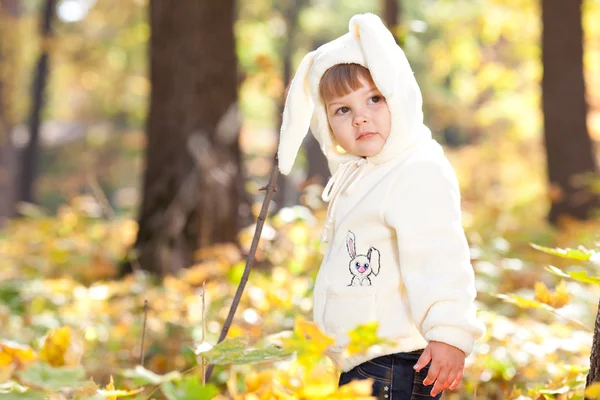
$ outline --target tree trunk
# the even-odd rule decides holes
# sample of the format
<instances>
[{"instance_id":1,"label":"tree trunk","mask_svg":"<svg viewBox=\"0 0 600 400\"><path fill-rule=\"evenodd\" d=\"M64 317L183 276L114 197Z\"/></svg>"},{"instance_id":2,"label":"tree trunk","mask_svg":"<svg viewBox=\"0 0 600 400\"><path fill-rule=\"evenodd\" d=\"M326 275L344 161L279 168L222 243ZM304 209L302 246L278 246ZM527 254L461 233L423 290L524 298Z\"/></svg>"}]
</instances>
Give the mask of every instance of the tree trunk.
<instances>
[{"instance_id":1,"label":"tree trunk","mask_svg":"<svg viewBox=\"0 0 600 400\"><path fill-rule=\"evenodd\" d=\"M304 2L303 0L291 1L284 2L284 8L282 12L286 22L287 27L285 37L282 39L283 43L282 59L283 69L283 84L286 89L283 94L278 106L279 112L278 116L277 127L281 127L282 121L282 116L285 104L285 99L287 96L287 89L292 77L292 63L291 59L295 48L295 39L298 28L298 14ZM290 185L291 181L288 176L282 175L279 178L278 188L273 197L274 209L278 210L283 207L297 204L298 198L296 189Z\"/></svg>"},{"instance_id":2,"label":"tree trunk","mask_svg":"<svg viewBox=\"0 0 600 400\"><path fill-rule=\"evenodd\" d=\"M327 161L327 160L320 148L319 144L312 134L308 134L303 142L303 146L306 152L308 164L307 173L307 180L326 186L327 181L331 175Z\"/></svg>"},{"instance_id":3,"label":"tree trunk","mask_svg":"<svg viewBox=\"0 0 600 400\"><path fill-rule=\"evenodd\" d=\"M329 168L327 160L320 148L320 146L318 142L310 132L306 136L302 144L302 147L306 153L307 165L307 181L311 182L319 183L325 186L331 174ZM315 48L317 48L324 44L324 42L315 42Z\"/></svg>"},{"instance_id":4,"label":"tree trunk","mask_svg":"<svg viewBox=\"0 0 600 400\"><path fill-rule=\"evenodd\" d=\"M49 64L49 50L50 40L53 36L53 23L56 6L56 0L47 0L41 12L40 19L40 34L42 46L41 52L36 65L35 73L32 88L32 107L29 122L30 126L29 133L29 140L23 152L21 159L21 166L19 200L27 202L34 202L34 185L38 170L39 156L39 134L41 119L41 115L45 101L45 90L48 78Z\"/></svg>"},{"instance_id":5,"label":"tree trunk","mask_svg":"<svg viewBox=\"0 0 600 400\"><path fill-rule=\"evenodd\" d=\"M590 369L586 378L586 388L594 382L600 381L600 302L595 323L591 353L590 360Z\"/></svg>"},{"instance_id":6,"label":"tree trunk","mask_svg":"<svg viewBox=\"0 0 600 400\"><path fill-rule=\"evenodd\" d=\"M401 20L400 16L401 10L400 0L381 0L383 3L382 7L383 9L383 20L385 24L392 32L394 37L399 44L403 42L403 37L400 37L399 32L399 28Z\"/></svg>"},{"instance_id":7,"label":"tree trunk","mask_svg":"<svg viewBox=\"0 0 600 400\"><path fill-rule=\"evenodd\" d=\"M18 39L16 26L16 21L19 11L19 5L17 0L5 0L0 2L0 230L4 225L6 220L14 216L15 211L14 204L15 200L16 170L16 154L15 149L11 142L10 133L15 124L15 117L12 106L15 96L15 82L18 69L16 65L17 61Z\"/></svg>"},{"instance_id":8,"label":"tree trunk","mask_svg":"<svg viewBox=\"0 0 600 400\"><path fill-rule=\"evenodd\" d=\"M161 275L176 272L192 263L194 250L216 243L236 241L238 229L238 210L240 201L241 157L238 141L239 133L239 121L237 103L237 70L233 27L234 21L234 1L151 0L150 5L150 77L152 88L147 126L147 147L143 194L136 249L142 269Z\"/></svg>"},{"instance_id":9,"label":"tree trunk","mask_svg":"<svg viewBox=\"0 0 600 400\"><path fill-rule=\"evenodd\" d=\"M597 177L597 168L591 143L586 124L587 108L583 72L583 36L581 16L582 0L542 0L543 33L542 38L542 58L544 70L542 84L545 141L547 157L548 175L550 187L551 207L548 217L552 223L557 223L560 216L568 216L586 220L594 207L598 205L598 197L592 193L587 184L590 177Z\"/></svg>"},{"instance_id":10,"label":"tree trunk","mask_svg":"<svg viewBox=\"0 0 600 400\"><path fill-rule=\"evenodd\" d=\"M383 0L383 18L384 22L389 29L395 28L398 24L399 8L398 0Z\"/></svg>"}]
</instances>

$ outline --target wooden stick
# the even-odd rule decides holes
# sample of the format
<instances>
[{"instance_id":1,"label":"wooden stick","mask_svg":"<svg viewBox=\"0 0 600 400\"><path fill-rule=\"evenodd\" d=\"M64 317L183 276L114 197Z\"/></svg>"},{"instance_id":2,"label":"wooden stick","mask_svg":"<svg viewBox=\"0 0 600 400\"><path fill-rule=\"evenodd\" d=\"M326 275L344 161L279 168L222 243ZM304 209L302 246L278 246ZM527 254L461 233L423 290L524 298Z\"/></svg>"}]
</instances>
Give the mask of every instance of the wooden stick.
<instances>
[{"instance_id":1,"label":"wooden stick","mask_svg":"<svg viewBox=\"0 0 600 400\"><path fill-rule=\"evenodd\" d=\"M142 332L142 336L140 356L140 363L143 368L144 365L144 355L145 357L144 345L146 326L147 317L148 305L148 301L146 298L144 301L144 316Z\"/></svg>"},{"instance_id":2,"label":"wooden stick","mask_svg":"<svg viewBox=\"0 0 600 400\"><path fill-rule=\"evenodd\" d=\"M227 317L223 326L218 342L219 343L223 341L227 335L247 282L249 275L254 263L258 244L264 223L266 219L270 202L276 190L276 184L279 173L277 154L274 159L269 181L266 187L260 189L262 190L266 189L266 193L258 219L255 231L243 274L235 295ZM205 381L209 381L215 365L210 364L206 372Z\"/></svg>"},{"instance_id":3,"label":"wooden stick","mask_svg":"<svg viewBox=\"0 0 600 400\"><path fill-rule=\"evenodd\" d=\"M206 289L206 281L204 281L202 287L202 320L201 322L202 326L201 343L204 343L205 339L206 325L205 321L206 321L205 305ZM206 377L205 373L206 369L206 359L203 357L201 357L201 364L202 382L203 386L206 385Z\"/></svg>"}]
</instances>

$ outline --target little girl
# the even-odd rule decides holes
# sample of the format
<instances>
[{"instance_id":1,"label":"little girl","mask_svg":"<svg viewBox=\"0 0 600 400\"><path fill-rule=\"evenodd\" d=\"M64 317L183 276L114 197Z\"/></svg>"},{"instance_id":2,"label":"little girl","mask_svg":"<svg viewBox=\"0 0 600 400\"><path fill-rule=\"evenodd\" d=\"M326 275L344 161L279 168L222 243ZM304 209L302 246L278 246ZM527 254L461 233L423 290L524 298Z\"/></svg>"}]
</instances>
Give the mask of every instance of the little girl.
<instances>
[{"instance_id":1,"label":"little girl","mask_svg":"<svg viewBox=\"0 0 600 400\"><path fill-rule=\"evenodd\" d=\"M290 86L284 111L278 153L280 170L284 175L290 172L302 141L310 127L328 161L332 175L323 193L323 199L329 202L323 238L328 245L316 280L314 292L314 320L323 331L336 339L330 356L342 371L339 384L343 385L355 379L373 378L373 395L387 399L408 400L417 397L440 398L443 390L456 388L462 379L465 358L472 350L474 342L482 336L485 328L476 318L474 276L467 243L461 223L460 195L455 174L442 149L423 122L421 93L405 55L380 19L371 13L351 17L348 33L305 55ZM366 354L348 355L345 349L349 340L347 333L358 325L378 321L378 335L390 341L393 345L373 346Z\"/></svg>"}]
</instances>

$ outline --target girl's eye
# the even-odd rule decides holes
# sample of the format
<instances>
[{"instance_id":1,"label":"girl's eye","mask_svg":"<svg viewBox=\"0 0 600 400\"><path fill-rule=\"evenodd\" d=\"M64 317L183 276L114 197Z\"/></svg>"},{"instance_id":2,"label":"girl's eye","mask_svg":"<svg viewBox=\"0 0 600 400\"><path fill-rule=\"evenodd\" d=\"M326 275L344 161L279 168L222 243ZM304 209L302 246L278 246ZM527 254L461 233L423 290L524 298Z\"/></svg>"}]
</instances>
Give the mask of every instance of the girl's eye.
<instances>
[{"instance_id":1,"label":"girl's eye","mask_svg":"<svg viewBox=\"0 0 600 400\"><path fill-rule=\"evenodd\" d=\"M381 96L374 96L370 99L373 103L377 103L379 102L383 99L382 98Z\"/></svg>"},{"instance_id":2,"label":"girl's eye","mask_svg":"<svg viewBox=\"0 0 600 400\"><path fill-rule=\"evenodd\" d=\"M336 114L344 114L348 112L349 110L349 108L344 106L344 107L339 108L336 112Z\"/></svg>"}]
</instances>

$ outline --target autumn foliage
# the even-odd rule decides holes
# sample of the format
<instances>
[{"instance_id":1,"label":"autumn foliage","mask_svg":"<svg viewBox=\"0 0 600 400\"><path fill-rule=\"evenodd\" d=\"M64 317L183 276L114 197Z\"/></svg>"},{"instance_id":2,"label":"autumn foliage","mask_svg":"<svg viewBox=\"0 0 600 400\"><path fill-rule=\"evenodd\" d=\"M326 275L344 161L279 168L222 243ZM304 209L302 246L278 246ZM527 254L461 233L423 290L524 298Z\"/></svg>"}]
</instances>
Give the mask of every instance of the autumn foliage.
<instances>
[{"instance_id":1,"label":"autumn foliage","mask_svg":"<svg viewBox=\"0 0 600 400\"><path fill-rule=\"evenodd\" d=\"M0 392L8 399L112 399L125 396L137 399L162 398L171 399L369 399L370 383L366 381L337 389L338 372L324 355L331 340L310 322L311 291L320 255L318 245L321 211L312 212L302 207L286 209L270 218L265 231L275 233L262 238L257 255L259 264L253 272L228 338L217 346L216 341L244 266L244 256L235 246L223 245L199 251L195 266L159 282L139 271L120 279L115 276L119 262L134 255L126 253L136 233L133 221L92 217L88 210L90 199L76 198L52 217L32 209L28 218L10 223L0 241L2 281L0 285ZM582 398L591 341L593 310L600 278L594 271L597 252L583 248L555 249L538 246L524 250L520 260L513 254L508 241L495 240L490 247L472 247L478 282L480 316L489 330L467 361L465 378L458 389L445 395L451 399L484 398ZM366 324L351 333L350 352L360 352L382 343L375 324ZM201 378L208 362L217 365L210 383ZM144 366L141 361L142 326L146 315ZM240 235L241 242L248 247L252 232L251 226ZM593 397L596 390L593 386L588 393Z\"/></svg>"}]
</instances>

